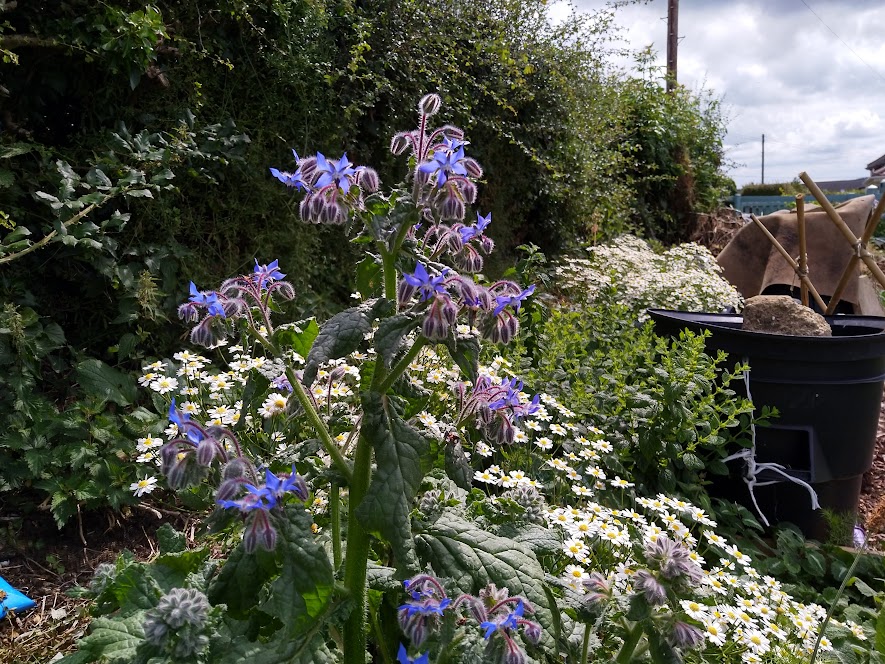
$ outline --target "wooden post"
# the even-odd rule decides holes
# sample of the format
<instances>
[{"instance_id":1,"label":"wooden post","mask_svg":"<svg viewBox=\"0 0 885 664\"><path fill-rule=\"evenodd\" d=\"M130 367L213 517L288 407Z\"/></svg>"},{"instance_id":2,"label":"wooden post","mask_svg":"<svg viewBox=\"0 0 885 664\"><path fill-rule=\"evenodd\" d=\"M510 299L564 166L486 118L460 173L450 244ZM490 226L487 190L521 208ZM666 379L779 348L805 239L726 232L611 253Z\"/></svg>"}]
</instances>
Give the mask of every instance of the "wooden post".
<instances>
[{"instance_id":1,"label":"wooden post","mask_svg":"<svg viewBox=\"0 0 885 664\"><path fill-rule=\"evenodd\" d=\"M799 176L835 225L855 250L856 255L867 267L880 284L885 288L885 275L867 250L861 239L857 238L841 218L838 213L817 185L806 173L802 172Z\"/></svg>"},{"instance_id":2,"label":"wooden post","mask_svg":"<svg viewBox=\"0 0 885 664\"><path fill-rule=\"evenodd\" d=\"M808 276L806 234L806 230L804 204L804 196L801 194L796 194L796 204L798 227L799 251L799 258L800 290L801 302L803 306L809 306L809 294L807 285L805 280L801 279L801 275Z\"/></svg>"},{"instance_id":3,"label":"wooden post","mask_svg":"<svg viewBox=\"0 0 885 664\"><path fill-rule=\"evenodd\" d=\"M666 89L668 93L674 91L677 81L677 59L678 37L678 12L679 0L668 0L667 45L667 74Z\"/></svg>"}]
</instances>

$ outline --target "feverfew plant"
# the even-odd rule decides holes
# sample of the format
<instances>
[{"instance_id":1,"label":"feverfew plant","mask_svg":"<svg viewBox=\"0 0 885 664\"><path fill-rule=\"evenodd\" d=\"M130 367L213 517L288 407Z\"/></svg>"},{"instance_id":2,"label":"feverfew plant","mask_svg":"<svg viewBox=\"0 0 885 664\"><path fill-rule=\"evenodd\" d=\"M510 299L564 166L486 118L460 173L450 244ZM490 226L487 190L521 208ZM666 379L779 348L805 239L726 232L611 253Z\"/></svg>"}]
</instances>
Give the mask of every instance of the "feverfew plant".
<instances>
[{"instance_id":1,"label":"feverfew plant","mask_svg":"<svg viewBox=\"0 0 885 664\"><path fill-rule=\"evenodd\" d=\"M680 244L661 253L654 252L645 241L625 234L608 244L590 247L586 258L568 257L556 269L560 287L574 302L592 303L600 291L612 286L616 287L620 301L630 309L640 321L647 319L646 308L658 308L691 311L720 311L729 307L739 310L744 302L737 290L721 276L721 268L707 249L695 243Z\"/></svg>"}]
</instances>

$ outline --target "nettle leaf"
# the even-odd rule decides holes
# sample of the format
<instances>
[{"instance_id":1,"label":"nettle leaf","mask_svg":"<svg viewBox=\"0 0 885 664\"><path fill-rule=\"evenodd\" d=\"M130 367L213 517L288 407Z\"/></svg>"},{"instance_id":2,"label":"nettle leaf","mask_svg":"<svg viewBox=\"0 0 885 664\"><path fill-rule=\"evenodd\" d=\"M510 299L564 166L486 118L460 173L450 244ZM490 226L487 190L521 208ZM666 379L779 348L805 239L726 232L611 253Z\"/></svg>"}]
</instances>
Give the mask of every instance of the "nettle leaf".
<instances>
[{"instance_id":1,"label":"nettle leaf","mask_svg":"<svg viewBox=\"0 0 885 664\"><path fill-rule=\"evenodd\" d=\"M448 595L455 596L459 591L474 594L492 582L499 588L507 587L511 595L520 595L526 598L536 610L534 618L543 626L541 645L551 650L554 646L551 633L554 606L550 604L544 583L545 573L533 552L526 546L510 539L489 533L451 510L446 510L431 526L415 537L415 544L422 563L430 565L437 576L451 579L454 587L447 583Z\"/></svg>"},{"instance_id":2,"label":"nettle leaf","mask_svg":"<svg viewBox=\"0 0 885 664\"><path fill-rule=\"evenodd\" d=\"M282 517L272 519L277 531L277 554L282 561L282 569L278 578L271 584L269 594L260 604L261 609L281 620L289 637L294 637L305 633L324 612L331 598L334 580L332 566L324 548L314 540L311 530L312 516L301 507L288 506Z\"/></svg>"},{"instance_id":3,"label":"nettle leaf","mask_svg":"<svg viewBox=\"0 0 885 664\"><path fill-rule=\"evenodd\" d=\"M368 439L374 449L377 467L367 494L357 509L357 514L366 529L379 531L391 542L400 567L412 571L417 568L410 522L410 513L413 501L424 475L432 468L431 443L403 420L391 397L373 392L366 392L362 400L364 419L361 431Z\"/></svg>"},{"instance_id":4,"label":"nettle leaf","mask_svg":"<svg viewBox=\"0 0 885 664\"><path fill-rule=\"evenodd\" d=\"M315 319L310 319L307 321L301 322L296 325L281 327L276 330L273 337L273 341L278 345L284 348L289 348L293 350L304 358L307 357L319 333L320 329Z\"/></svg>"},{"instance_id":5,"label":"nettle leaf","mask_svg":"<svg viewBox=\"0 0 885 664\"><path fill-rule=\"evenodd\" d=\"M404 338L414 329L420 326L421 320L419 316L413 313L401 313L386 319L379 325L374 337L374 346L388 368L392 365L402 346Z\"/></svg>"},{"instance_id":6,"label":"nettle leaf","mask_svg":"<svg viewBox=\"0 0 885 664\"><path fill-rule=\"evenodd\" d=\"M134 379L129 375L119 371L97 359L87 359L77 364L75 370L77 380L86 392L90 392L99 397L123 406L130 406L137 399L137 388Z\"/></svg>"},{"instance_id":7,"label":"nettle leaf","mask_svg":"<svg viewBox=\"0 0 885 664\"><path fill-rule=\"evenodd\" d=\"M372 322L377 318L385 315L393 309L393 302L383 298L379 298L341 312L332 317L322 325L308 355L303 376L304 383L309 387L313 383L320 365L332 359L341 358L358 349L364 338L372 330Z\"/></svg>"},{"instance_id":8,"label":"nettle leaf","mask_svg":"<svg viewBox=\"0 0 885 664\"><path fill-rule=\"evenodd\" d=\"M447 339L440 343L447 348L452 359L461 369L464 374L470 381L475 382L477 377L480 352L480 346L479 341L476 337L470 336L457 339Z\"/></svg>"}]
</instances>

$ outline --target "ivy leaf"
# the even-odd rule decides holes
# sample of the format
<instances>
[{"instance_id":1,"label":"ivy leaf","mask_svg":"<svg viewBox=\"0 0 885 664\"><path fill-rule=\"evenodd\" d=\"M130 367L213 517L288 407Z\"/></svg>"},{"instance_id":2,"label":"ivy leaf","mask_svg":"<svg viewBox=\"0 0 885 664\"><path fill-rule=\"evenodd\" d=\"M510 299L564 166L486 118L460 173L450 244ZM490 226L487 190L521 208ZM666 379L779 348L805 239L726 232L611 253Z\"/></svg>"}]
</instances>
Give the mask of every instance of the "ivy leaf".
<instances>
[{"instance_id":1,"label":"ivy leaf","mask_svg":"<svg viewBox=\"0 0 885 664\"><path fill-rule=\"evenodd\" d=\"M489 533L451 510L447 510L431 525L414 539L422 563L429 564L437 576L450 578L458 592L475 593L492 582L499 588L508 588L511 595L520 595L526 598L536 610L534 617L543 627L541 645L552 651L553 641L549 630L554 625L552 612L555 607L550 604L544 583L545 573L536 557L528 547L512 540Z\"/></svg>"},{"instance_id":2,"label":"ivy leaf","mask_svg":"<svg viewBox=\"0 0 885 664\"><path fill-rule=\"evenodd\" d=\"M470 381L475 382L477 377L480 352L480 347L479 340L473 336L456 339L447 339L441 342L447 349L453 361L456 362L464 374Z\"/></svg>"},{"instance_id":3,"label":"ivy leaf","mask_svg":"<svg viewBox=\"0 0 885 664\"><path fill-rule=\"evenodd\" d=\"M303 376L304 384L309 387L313 383L320 365L332 359L343 357L357 349L372 328L372 322L380 316L384 315L394 307L390 300L379 298L345 310L332 317L323 324L308 354Z\"/></svg>"},{"instance_id":4,"label":"ivy leaf","mask_svg":"<svg viewBox=\"0 0 885 664\"><path fill-rule=\"evenodd\" d=\"M391 367L402 345L405 336L420 325L420 319L415 313L400 313L381 322L374 336L374 345L376 350L382 357L386 366Z\"/></svg>"},{"instance_id":5,"label":"ivy leaf","mask_svg":"<svg viewBox=\"0 0 885 664\"><path fill-rule=\"evenodd\" d=\"M282 569L278 578L271 584L269 596L261 602L260 608L278 619L286 626L288 636L293 637L303 634L323 613L331 597L334 579L332 566L323 547L314 540L311 533L312 517L307 511L299 507L289 506L282 517L272 519L277 532L277 554L282 562Z\"/></svg>"},{"instance_id":6,"label":"ivy leaf","mask_svg":"<svg viewBox=\"0 0 885 664\"><path fill-rule=\"evenodd\" d=\"M137 391L135 382L131 376L116 369L95 358L82 361L76 365L75 371L77 380L84 391L92 393L99 397L123 406L130 406L137 399Z\"/></svg>"},{"instance_id":7,"label":"ivy leaf","mask_svg":"<svg viewBox=\"0 0 885 664\"><path fill-rule=\"evenodd\" d=\"M357 509L357 514L366 529L379 531L390 541L400 566L413 570L417 568L410 522L410 513L413 501L424 475L432 465L430 442L403 420L390 397L373 392L366 392L363 398L364 421L360 432L367 436L375 452L377 467L367 494Z\"/></svg>"}]
</instances>

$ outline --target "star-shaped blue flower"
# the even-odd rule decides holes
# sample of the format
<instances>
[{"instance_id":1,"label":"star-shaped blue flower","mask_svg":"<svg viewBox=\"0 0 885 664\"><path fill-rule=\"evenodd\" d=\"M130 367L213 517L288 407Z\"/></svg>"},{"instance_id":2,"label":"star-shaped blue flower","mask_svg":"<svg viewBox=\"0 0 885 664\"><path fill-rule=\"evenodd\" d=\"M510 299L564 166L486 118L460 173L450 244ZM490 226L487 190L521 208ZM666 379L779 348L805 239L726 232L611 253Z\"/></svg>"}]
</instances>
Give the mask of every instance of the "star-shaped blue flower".
<instances>
[{"instance_id":1,"label":"star-shaped blue flower","mask_svg":"<svg viewBox=\"0 0 885 664\"><path fill-rule=\"evenodd\" d=\"M398 664L429 664L429 652L426 652L413 659L408 657L407 651L404 645L400 644L399 650L397 656L397 660Z\"/></svg>"},{"instance_id":2,"label":"star-shaped blue flower","mask_svg":"<svg viewBox=\"0 0 885 664\"><path fill-rule=\"evenodd\" d=\"M467 171L463 161L465 157L463 143L450 139L444 139L445 147L435 149L430 161L420 164L417 169L431 176L437 174L436 187L442 187L451 175L467 176Z\"/></svg>"},{"instance_id":3,"label":"star-shaped blue flower","mask_svg":"<svg viewBox=\"0 0 885 664\"><path fill-rule=\"evenodd\" d=\"M444 281L448 270L444 269L440 275L432 278L422 263L418 262L413 274L404 273L403 277L406 282L418 290L421 301L426 301L436 294L445 292Z\"/></svg>"},{"instance_id":4,"label":"star-shaped blue flower","mask_svg":"<svg viewBox=\"0 0 885 664\"><path fill-rule=\"evenodd\" d=\"M192 281L190 283L190 294L189 301L206 306L209 315L219 315L223 318L226 317L224 309L215 292L211 291L204 293L199 291Z\"/></svg>"},{"instance_id":5,"label":"star-shaped blue flower","mask_svg":"<svg viewBox=\"0 0 885 664\"><path fill-rule=\"evenodd\" d=\"M283 279L286 275L278 270L278 260L275 260L268 264L263 266L259 264L256 257L255 261L254 276L259 288L263 288L264 284L271 281Z\"/></svg>"},{"instance_id":6,"label":"star-shaped blue flower","mask_svg":"<svg viewBox=\"0 0 885 664\"><path fill-rule=\"evenodd\" d=\"M352 184L351 178L356 172L352 164L347 158L346 152L338 161L330 161L321 153L317 153L316 160L316 171L321 174L315 185L318 189L334 183L339 188L347 195Z\"/></svg>"},{"instance_id":7,"label":"star-shaped blue flower","mask_svg":"<svg viewBox=\"0 0 885 664\"><path fill-rule=\"evenodd\" d=\"M499 296L496 297L497 305L493 313L494 317L501 313L505 307L512 306L517 313L523 301L534 293L535 289L535 285L532 285L517 295Z\"/></svg>"}]
</instances>

